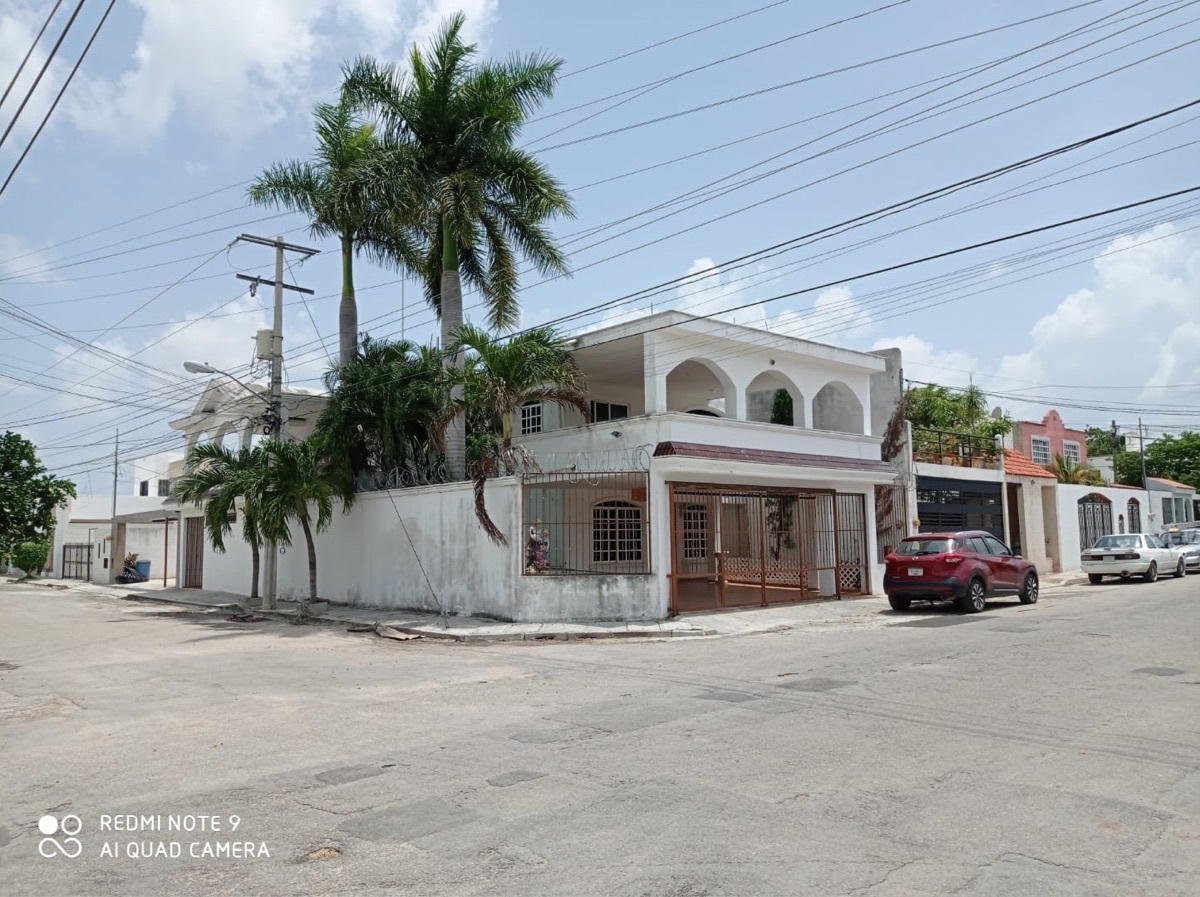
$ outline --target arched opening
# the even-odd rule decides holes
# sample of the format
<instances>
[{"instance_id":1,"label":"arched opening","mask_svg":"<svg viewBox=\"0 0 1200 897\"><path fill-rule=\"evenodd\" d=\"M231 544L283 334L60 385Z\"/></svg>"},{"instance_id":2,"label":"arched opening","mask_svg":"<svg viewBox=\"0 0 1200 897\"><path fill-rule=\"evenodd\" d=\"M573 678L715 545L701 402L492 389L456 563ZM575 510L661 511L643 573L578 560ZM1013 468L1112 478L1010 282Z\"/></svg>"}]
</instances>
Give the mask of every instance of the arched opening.
<instances>
[{"instance_id":1,"label":"arched opening","mask_svg":"<svg viewBox=\"0 0 1200 897\"><path fill-rule=\"evenodd\" d=\"M710 416L737 417L737 395L731 379L717 364L703 359L689 359L680 363L666 377L667 410L674 412L704 413Z\"/></svg>"},{"instance_id":2,"label":"arched opening","mask_svg":"<svg viewBox=\"0 0 1200 897\"><path fill-rule=\"evenodd\" d=\"M1080 533L1080 547L1085 550L1092 547L1100 536L1113 534L1112 502L1107 497L1099 493L1091 493L1078 500L1078 513Z\"/></svg>"},{"instance_id":3,"label":"arched opening","mask_svg":"<svg viewBox=\"0 0 1200 897\"><path fill-rule=\"evenodd\" d=\"M1129 529L1129 533L1142 533L1141 523L1140 504L1138 498L1129 498L1127 505L1127 514Z\"/></svg>"},{"instance_id":4,"label":"arched opening","mask_svg":"<svg viewBox=\"0 0 1200 897\"><path fill-rule=\"evenodd\" d=\"M776 423L798 427L806 427L806 417L803 394L790 379L777 371L765 371L753 379L746 389L746 419L751 421Z\"/></svg>"},{"instance_id":5,"label":"arched opening","mask_svg":"<svg viewBox=\"0 0 1200 897\"><path fill-rule=\"evenodd\" d=\"M841 381L830 381L813 398L813 428L818 429L860 434L864 433L864 420L862 404L852 389Z\"/></svg>"}]
</instances>

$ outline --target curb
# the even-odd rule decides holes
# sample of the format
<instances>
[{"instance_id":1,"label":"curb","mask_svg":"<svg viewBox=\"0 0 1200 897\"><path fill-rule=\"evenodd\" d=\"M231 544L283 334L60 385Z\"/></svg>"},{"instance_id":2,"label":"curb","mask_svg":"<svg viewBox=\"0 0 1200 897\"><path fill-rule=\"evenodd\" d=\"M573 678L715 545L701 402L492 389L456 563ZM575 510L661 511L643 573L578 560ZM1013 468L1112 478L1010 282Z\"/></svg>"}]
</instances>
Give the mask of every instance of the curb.
<instances>
[{"instance_id":1,"label":"curb","mask_svg":"<svg viewBox=\"0 0 1200 897\"><path fill-rule=\"evenodd\" d=\"M406 626L394 626L397 631L430 639L463 643L483 643L525 641L575 641L619 639L624 638L709 637L719 635L714 629L646 629L603 632L567 632L537 633L533 632L485 633L454 632L441 629ZM213 604L187 601L169 597L142 593L116 593L121 600L153 602L203 611L224 612L243 610L239 603ZM314 615L307 618L311 624L336 627L362 624L362 622L330 615ZM294 618L294 612L254 608L251 612L269 619L291 622Z\"/></svg>"}]
</instances>

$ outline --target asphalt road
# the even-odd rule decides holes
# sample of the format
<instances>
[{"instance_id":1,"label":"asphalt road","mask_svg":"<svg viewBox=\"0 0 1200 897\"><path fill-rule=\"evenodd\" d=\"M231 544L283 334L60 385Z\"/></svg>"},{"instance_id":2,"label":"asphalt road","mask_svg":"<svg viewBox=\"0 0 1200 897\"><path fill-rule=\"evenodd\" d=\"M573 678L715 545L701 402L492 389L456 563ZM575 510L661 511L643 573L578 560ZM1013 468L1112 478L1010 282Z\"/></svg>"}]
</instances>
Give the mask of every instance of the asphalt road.
<instances>
[{"instance_id":1,"label":"asphalt road","mask_svg":"<svg viewBox=\"0 0 1200 897\"><path fill-rule=\"evenodd\" d=\"M252 623L40 588L0 586L0 751L0 894L16 895L665 895L976 895L1200 895L1200 575L1191 578L1047 591L1035 607L1005 601L969 618L947 610L880 614L881 626L842 621L751 637L467 646L429 641L396 642L322 628ZM47 836L37 826L47 814L61 827Z\"/></svg>"}]
</instances>

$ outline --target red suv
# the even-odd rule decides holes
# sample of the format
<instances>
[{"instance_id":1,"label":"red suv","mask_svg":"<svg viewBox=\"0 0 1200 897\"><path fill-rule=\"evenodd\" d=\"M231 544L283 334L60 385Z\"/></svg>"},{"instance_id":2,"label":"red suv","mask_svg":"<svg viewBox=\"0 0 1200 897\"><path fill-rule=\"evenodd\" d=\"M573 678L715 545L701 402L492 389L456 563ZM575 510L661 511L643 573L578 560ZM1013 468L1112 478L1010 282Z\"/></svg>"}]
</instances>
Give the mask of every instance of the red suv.
<instances>
[{"instance_id":1,"label":"red suv","mask_svg":"<svg viewBox=\"0 0 1200 897\"><path fill-rule=\"evenodd\" d=\"M964 531L953 533L927 533L906 538L887 556L884 588L892 608L898 611L908 610L913 600L939 601L953 598L962 612L972 613L984 610L987 598L992 595L1016 594L1023 604L1032 604L1038 600L1038 574L1033 564L1017 555L992 535L982 531Z\"/></svg>"}]
</instances>

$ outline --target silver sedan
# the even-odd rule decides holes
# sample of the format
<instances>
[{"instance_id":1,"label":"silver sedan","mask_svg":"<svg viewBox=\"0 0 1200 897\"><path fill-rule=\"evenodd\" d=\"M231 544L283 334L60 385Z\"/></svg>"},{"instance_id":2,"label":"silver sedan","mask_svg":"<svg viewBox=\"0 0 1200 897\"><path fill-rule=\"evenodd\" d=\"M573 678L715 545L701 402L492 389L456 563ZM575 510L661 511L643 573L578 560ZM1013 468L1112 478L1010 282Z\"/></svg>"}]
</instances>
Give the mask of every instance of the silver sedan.
<instances>
[{"instance_id":1,"label":"silver sedan","mask_svg":"<svg viewBox=\"0 0 1200 897\"><path fill-rule=\"evenodd\" d=\"M1183 555L1185 566L1188 572L1200 571L1200 529L1188 529L1172 528L1162 534L1161 538L1168 544L1177 548Z\"/></svg>"},{"instance_id":2,"label":"silver sedan","mask_svg":"<svg viewBox=\"0 0 1200 897\"><path fill-rule=\"evenodd\" d=\"M1160 572L1171 572L1178 577L1182 577L1186 570L1184 556L1178 548L1169 546L1160 538L1151 534L1123 534L1101 536L1091 548L1081 552L1081 567L1093 584L1100 583L1104 576L1118 576L1122 578L1138 575L1148 582L1156 581Z\"/></svg>"}]
</instances>

